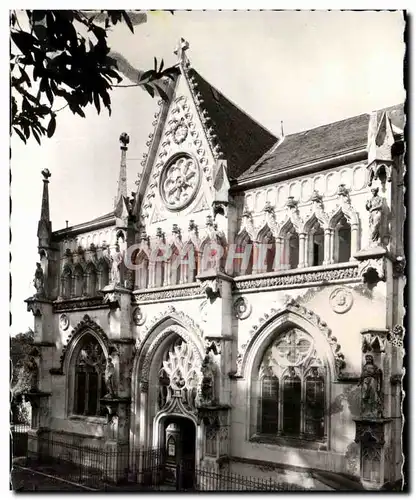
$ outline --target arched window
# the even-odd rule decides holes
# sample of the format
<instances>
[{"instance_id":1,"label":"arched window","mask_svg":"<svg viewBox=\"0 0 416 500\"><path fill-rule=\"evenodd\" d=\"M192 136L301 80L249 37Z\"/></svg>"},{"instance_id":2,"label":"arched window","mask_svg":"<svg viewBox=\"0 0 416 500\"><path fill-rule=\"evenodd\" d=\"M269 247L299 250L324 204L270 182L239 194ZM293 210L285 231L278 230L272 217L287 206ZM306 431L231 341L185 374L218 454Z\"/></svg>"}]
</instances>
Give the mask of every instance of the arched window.
<instances>
[{"instance_id":1,"label":"arched window","mask_svg":"<svg viewBox=\"0 0 416 500\"><path fill-rule=\"evenodd\" d=\"M324 242L325 238L323 229L319 222L315 220L308 233L308 266L320 266L323 264L325 256L325 247Z\"/></svg>"},{"instance_id":2,"label":"arched window","mask_svg":"<svg viewBox=\"0 0 416 500\"><path fill-rule=\"evenodd\" d=\"M71 268L67 265L66 265L63 270L61 278L61 296L64 298L70 298L71 296L72 284L72 275Z\"/></svg>"},{"instance_id":3,"label":"arched window","mask_svg":"<svg viewBox=\"0 0 416 500\"><path fill-rule=\"evenodd\" d=\"M96 269L93 263L91 261L88 265L87 270L87 294L90 296L95 296L97 292L97 274Z\"/></svg>"},{"instance_id":4,"label":"arched window","mask_svg":"<svg viewBox=\"0 0 416 500\"><path fill-rule=\"evenodd\" d=\"M192 242L188 242L182 249L181 258L181 279L183 283L192 283L196 281L196 277L198 273L198 254Z\"/></svg>"},{"instance_id":5,"label":"arched window","mask_svg":"<svg viewBox=\"0 0 416 500\"><path fill-rule=\"evenodd\" d=\"M313 338L303 330L294 328L278 336L266 350L260 363L259 370L259 389L258 396L260 400L258 405L259 413L257 419L257 435L277 438L290 438L318 441L324 440L326 435L325 421L326 383L326 367L317 354Z\"/></svg>"},{"instance_id":6,"label":"arched window","mask_svg":"<svg viewBox=\"0 0 416 500\"><path fill-rule=\"evenodd\" d=\"M346 218L343 213L335 227L334 242L334 262L340 263L349 261L351 257L351 227Z\"/></svg>"},{"instance_id":7,"label":"arched window","mask_svg":"<svg viewBox=\"0 0 416 500\"><path fill-rule=\"evenodd\" d=\"M89 334L85 334L82 339L76 355L75 363L74 392L73 403L74 401L73 411L75 415L94 416L104 415L105 411L100 408L100 399L105 396L105 388L104 377L106 361L105 355L99 343L93 335Z\"/></svg>"},{"instance_id":8,"label":"arched window","mask_svg":"<svg viewBox=\"0 0 416 500\"><path fill-rule=\"evenodd\" d=\"M147 288L148 284L149 260L147 255L145 251L141 249L137 254L134 260L135 268L135 289L143 289Z\"/></svg>"},{"instance_id":9,"label":"arched window","mask_svg":"<svg viewBox=\"0 0 416 500\"><path fill-rule=\"evenodd\" d=\"M83 295L85 291L84 274L82 267L78 264L75 268L74 273L74 297L80 297Z\"/></svg>"},{"instance_id":10,"label":"arched window","mask_svg":"<svg viewBox=\"0 0 416 500\"><path fill-rule=\"evenodd\" d=\"M205 272L211 269L216 269L222 265L224 261L224 249L220 242L213 239L207 239L201 244L200 260L200 264L199 266L200 272Z\"/></svg>"},{"instance_id":11,"label":"arched window","mask_svg":"<svg viewBox=\"0 0 416 500\"><path fill-rule=\"evenodd\" d=\"M165 254L164 249L160 248L156 251L156 257L154 263L154 286L157 287L161 287L164 285L165 263Z\"/></svg>"},{"instance_id":12,"label":"arched window","mask_svg":"<svg viewBox=\"0 0 416 500\"><path fill-rule=\"evenodd\" d=\"M178 249L175 245L171 245L169 260L170 282L171 285L176 285L180 283L180 253Z\"/></svg>"},{"instance_id":13,"label":"arched window","mask_svg":"<svg viewBox=\"0 0 416 500\"><path fill-rule=\"evenodd\" d=\"M97 272L98 290L102 290L104 287L108 285L109 281L109 267L107 262L105 258L101 258L98 263Z\"/></svg>"},{"instance_id":14,"label":"arched window","mask_svg":"<svg viewBox=\"0 0 416 500\"><path fill-rule=\"evenodd\" d=\"M236 240L233 257L233 268L235 276L246 275L251 275L253 270L253 242L250 237L246 231L245 231L236 238Z\"/></svg>"},{"instance_id":15,"label":"arched window","mask_svg":"<svg viewBox=\"0 0 416 500\"><path fill-rule=\"evenodd\" d=\"M280 241L283 248L280 254L281 263L280 268L283 270L292 269L296 269L299 264L299 236L290 220L282 229Z\"/></svg>"},{"instance_id":16,"label":"arched window","mask_svg":"<svg viewBox=\"0 0 416 500\"><path fill-rule=\"evenodd\" d=\"M275 262L276 248L275 239L269 227L266 226L259 234L256 255L254 256L256 268L256 273L263 273L270 272L274 271Z\"/></svg>"}]
</instances>

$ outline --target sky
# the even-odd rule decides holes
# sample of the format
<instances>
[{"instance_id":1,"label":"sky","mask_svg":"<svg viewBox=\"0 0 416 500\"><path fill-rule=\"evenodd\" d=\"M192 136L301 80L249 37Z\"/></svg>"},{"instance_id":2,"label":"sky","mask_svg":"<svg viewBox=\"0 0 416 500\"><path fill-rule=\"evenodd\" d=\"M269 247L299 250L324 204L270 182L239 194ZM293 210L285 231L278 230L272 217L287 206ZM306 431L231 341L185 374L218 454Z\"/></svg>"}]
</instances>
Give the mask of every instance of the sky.
<instances>
[{"instance_id":1,"label":"sky","mask_svg":"<svg viewBox=\"0 0 416 500\"><path fill-rule=\"evenodd\" d=\"M167 13L149 15L147 23L136 27L133 36L125 26L117 26L108 38L111 48L125 56L133 66L146 70L153 66L153 57L163 58L166 66L177 62L173 51L180 37L187 39L191 47L187 53L192 65L206 79L240 107L273 133L279 136L283 120L285 135L402 102L406 97L403 86L403 60L405 48L403 41L404 21L401 12L347 11L221 12L177 11L173 16ZM142 158L157 108L156 102L142 88L116 88L112 94L112 116L105 111L98 116L94 107L87 111L85 119L74 116L67 108L57 115L57 129L52 139L44 139L41 146L31 139L26 146L16 137L11 137L12 207L11 223L12 323L10 334L14 335L33 326L33 316L27 312L24 300L34 294L33 277L37 260L37 225L40 213L42 186L41 170L46 167L50 170L50 209L53 230L80 223L111 211L116 193L120 158L119 135L126 131L130 137L127 161L128 194L134 189Z\"/></svg>"}]
</instances>

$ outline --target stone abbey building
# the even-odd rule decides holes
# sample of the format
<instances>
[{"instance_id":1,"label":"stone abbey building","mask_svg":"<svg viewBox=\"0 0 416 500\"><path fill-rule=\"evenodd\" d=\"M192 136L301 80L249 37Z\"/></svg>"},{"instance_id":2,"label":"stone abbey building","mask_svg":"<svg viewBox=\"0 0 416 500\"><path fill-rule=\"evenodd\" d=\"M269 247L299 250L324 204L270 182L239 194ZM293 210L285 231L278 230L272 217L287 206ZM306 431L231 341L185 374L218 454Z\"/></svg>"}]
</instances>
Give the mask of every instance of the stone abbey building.
<instances>
[{"instance_id":1,"label":"stone abbey building","mask_svg":"<svg viewBox=\"0 0 416 500\"><path fill-rule=\"evenodd\" d=\"M37 371L29 397L33 410L31 436L47 436L57 441L124 452L129 470L134 468L137 449L164 448L167 463L174 464L185 458L195 467L210 465L214 469L296 483L312 489L365 488L378 489L401 478L403 290L405 285L403 240L404 128L404 113L402 104L286 136L275 137L208 83L188 61L184 40L178 51L180 73L169 86L169 102L160 102L137 184L137 191L128 197L126 183L126 154L130 137L120 134L121 160L116 201L112 212L75 226L53 231L49 211L49 170L44 169L42 207L38 230L39 263L35 276L36 294L25 302L34 315Z\"/></svg>"}]
</instances>

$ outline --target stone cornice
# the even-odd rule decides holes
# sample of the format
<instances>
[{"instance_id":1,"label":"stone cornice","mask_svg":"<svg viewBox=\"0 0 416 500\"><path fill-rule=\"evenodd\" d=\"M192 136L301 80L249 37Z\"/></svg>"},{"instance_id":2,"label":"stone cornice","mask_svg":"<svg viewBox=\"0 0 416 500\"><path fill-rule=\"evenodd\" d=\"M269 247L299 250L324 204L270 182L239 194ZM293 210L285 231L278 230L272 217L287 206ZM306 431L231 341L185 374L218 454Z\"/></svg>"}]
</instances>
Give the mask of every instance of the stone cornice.
<instances>
[{"instance_id":1,"label":"stone cornice","mask_svg":"<svg viewBox=\"0 0 416 500\"><path fill-rule=\"evenodd\" d=\"M311 268L304 268L287 271L283 271L259 275L253 275L245 277L236 277L234 280L234 293L243 292L265 288L270 289L281 288L290 288L312 284L327 284L327 282L333 283L353 281L360 281L358 270L358 263L347 263L347 264L328 266L322 266Z\"/></svg>"},{"instance_id":2,"label":"stone cornice","mask_svg":"<svg viewBox=\"0 0 416 500\"><path fill-rule=\"evenodd\" d=\"M63 300L58 300L53 303L53 313L87 310L98 309L106 309L110 307L108 303L103 303L103 296L97 296L95 297L86 297L78 298Z\"/></svg>"},{"instance_id":3,"label":"stone cornice","mask_svg":"<svg viewBox=\"0 0 416 500\"><path fill-rule=\"evenodd\" d=\"M141 304L146 302L165 301L169 301L172 299L195 298L201 298L204 294L199 284L188 284L186 285L179 285L163 288L159 288L152 290L147 289L142 291L141 290L133 292L134 297L132 302L135 304Z\"/></svg>"}]
</instances>

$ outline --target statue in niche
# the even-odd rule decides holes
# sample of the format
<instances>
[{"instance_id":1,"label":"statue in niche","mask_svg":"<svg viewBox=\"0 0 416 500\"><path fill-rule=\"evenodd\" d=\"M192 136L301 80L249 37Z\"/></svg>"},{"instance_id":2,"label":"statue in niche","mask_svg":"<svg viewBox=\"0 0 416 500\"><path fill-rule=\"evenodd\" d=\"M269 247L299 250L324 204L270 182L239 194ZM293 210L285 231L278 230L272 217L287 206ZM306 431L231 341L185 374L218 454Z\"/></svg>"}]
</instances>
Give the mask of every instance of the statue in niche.
<instances>
[{"instance_id":1,"label":"statue in niche","mask_svg":"<svg viewBox=\"0 0 416 500\"><path fill-rule=\"evenodd\" d=\"M361 417L369 417L376 418L382 416L382 371L374 363L374 357L370 354L365 355L365 364L363 365L361 378L359 384L361 387Z\"/></svg>"},{"instance_id":2,"label":"statue in niche","mask_svg":"<svg viewBox=\"0 0 416 500\"><path fill-rule=\"evenodd\" d=\"M367 211L369 211L370 240L370 245L375 246L383 243L382 240L383 234L382 228L383 224L384 208L383 199L378 194L380 188L372 188L371 190L373 197L367 201L366 206Z\"/></svg>"},{"instance_id":3,"label":"statue in niche","mask_svg":"<svg viewBox=\"0 0 416 500\"><path fill-rule=\"evenodd\" d=\"M33 282L34 286L36 289L36 296L38 297L42 297L45 295L44 286L44 274L41 265L41 263L36 263L36 269Z\"/></svg>"},{"instance_id":4,"label":"statue in niche","mask_svg":"<svg viewBox=\"0 0 416 500\"><path fill-rule=\"evenodd\" d=\"M111 357L108 357L107 359L104 377L107 393L104 398L114 398L115 396L115 386L114 381L115 367Z\"/></svg>"},{"instance_id":5,"label":"statue in niche","mask_svg":"<svg viewBox=\"0 0 416 500\"><path fill-rule=\"evenodd\" d=\"M112 261L111 272L111 283L115 285L120 285L121 283L120 268L123 261L123 253L121 252L119 244L117 242L115 249L115 251L111 257Z\"/></svg>"},{"instance_id":6,"label":"statue in niche","mask_svg":"<svg viewBox=\"0 0 416 500\"><path fill-rule=\"evenodd\" d=\"M209 354L207 354L204 359L201 366L201 371L203 376L201 384L201 397L200 399L202 404L212 404L215 399L215 366Z\"/></svg>"}]
</instances>

